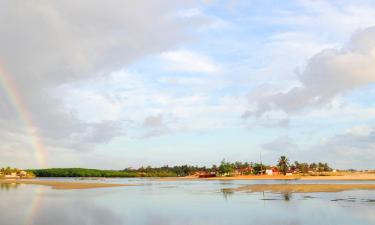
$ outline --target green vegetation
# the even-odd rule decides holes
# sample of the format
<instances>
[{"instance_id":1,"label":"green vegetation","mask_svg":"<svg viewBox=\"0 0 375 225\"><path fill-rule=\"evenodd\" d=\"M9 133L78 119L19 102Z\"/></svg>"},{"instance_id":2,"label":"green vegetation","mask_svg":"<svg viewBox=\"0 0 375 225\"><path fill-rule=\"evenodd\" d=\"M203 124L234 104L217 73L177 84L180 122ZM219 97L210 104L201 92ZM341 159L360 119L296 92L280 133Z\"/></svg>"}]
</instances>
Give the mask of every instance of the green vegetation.
<instances>
[{"instance_id":1,"label":"green vegetation","mask_svg":"<svg viewBox=\"0 0 375 225\"><path fill-rule=\"evenodd\" d=\"M289 158L288 160L286 156L281 156L278 161L278 165L277 165L280 172L284 175L286 175L286 174L289 170Z\"/></svg>"},{"instance_id":2,"label":"green vegetation","mask_svg":"<svg viewBox=\"0 0 375 225\"><path fill-rule=\"evenodd\" d=\"M191 175L201 170L206 171L208 170L204 167L200 167L184 165L182 166L175 166L173 167L165 166L157 168L147 167L142 167L138 169L132 169L130 168L122 170L99 170L95 169L75 168L63 168L41 169L37 169L27 170L33 173L38 177L179 177Z\"/></svg>"},{"instance_id":3,"label":"green vegetation","mask_svg":"<svg viewBox=\"0 0 375 225\"><path fill-rule=\"evenodd\" d=\"M228 176L232 175L235 170L235 165L231 163L225 161L225 159L223 159L219 167L219 171L218 169L219 174L226 176Z\"/></svg>"},{"instance_id":4,"label":"green vegetation","mask_svg":"<svg viewBox=\"0 0 375 225\"><path fill-rule=\"evenodd\" d=\"M255 175L260 174L264 174L265 169L269 167L270 166L263 165L265 164L256 163L251 165L253 165L252 169L253 168L252 174L253 173Z\"/></svg>"},{"instance_id":5,"label":"green vegetation","mask_svg":"<svg viewBox=\"0 0 375 225\"><path fill-rule=\"evenodd\" d=\"M296 170L301 173L308 173L309 171L316 172L331 172L333 169L326 163L322 163L322 162L307 164L309 163L301 163L297 161L296 160L294 164L290 166L292 168L290 169Z\"/></svg>"},{"instance_id":6,"label":"green vegetation","mask_svg":"<svg viewBox=\"0 0 375 225\"><path fill-rule=\"evenodd\" d=\"M15 172L20 171L16 168L12 168L8 166L9 167L4 167L0 169L0 174L5 175L9 175L13 173L17 173Z\"/></svg>"},{"instance_id":7,"label":"green vegetation","mask_svg":"<svg viewBox=\"0 0 375 225\"><path fill-rule=\"evenodd\" d=\"M148 166L146 167L141 167L137 169L128 168L123 170L103 170L79 168L62 168L40 169L31 169L27 170L27 174L31 176L44 177L181 177L205 173L213 173L219 176L250 175L264 174L266 169L275 168L268 165L250 162L236 162L232 163L222 159L220 165L212 165L212 167L204 167L184 165L169 167L171 166L153 167ZM277 167L280 172L285 175L287 172L301 173L301 174L315 172L313 173L329 172L333 170L325 163L301 163L297 161L293 163L289 163L289 159L285 156L281 156L277 163ZM13 173L19 173L20 170L8 167L0 169L0 177L6 175Z\"/></svg>"}]
</instances>

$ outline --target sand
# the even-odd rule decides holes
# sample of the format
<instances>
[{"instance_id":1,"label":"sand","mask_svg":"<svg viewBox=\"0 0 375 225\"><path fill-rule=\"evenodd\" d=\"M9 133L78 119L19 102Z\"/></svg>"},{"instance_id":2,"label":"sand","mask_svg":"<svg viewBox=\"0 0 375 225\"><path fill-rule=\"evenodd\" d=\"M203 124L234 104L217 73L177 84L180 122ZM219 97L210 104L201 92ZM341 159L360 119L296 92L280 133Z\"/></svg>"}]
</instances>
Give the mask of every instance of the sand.
<instances>
[{"instance_id":1,"label":"sand","mask_svg":"<svg viewBox=\"0 0 375 225\"><path fill-rule=\"evenodd\" d=\"M271 176L267 175L245 175L230 177L223 177L201 178L196 177L198 176L193 176L174 178L160 178L161 181L165 181L188 180L313 180L311 181L318 180L328 180L337 181L341 180L348 181L375 181L375 173L337 173L337 175L321 176L315 176L305 175L307 176L297 175L288 176L280 175L275 175Z\"/></svg>"},{"instance_id":2,"label":"sand","mask_svg":"<svg viewBox=\"0 0 375 225\"><path fill-rule=\"evenodd\" d=\"M236 188L228 189L231 191L257 192L262 192L267 191L275 193L302 193L325 192L338 192L352 190L375 190L375 184L264 184L266 185L260 184L262 185L249 185L243 186Z\"/></svg>"},{"instance_id":3,"label":"sand","mask_svg":"<svg viewBox=\"0 0 375 225\"><path fill-rule=\"evenodd\" d=\"M17 179L13 180L5 179L0 179L0 184L28 184L41 185L48 186L54 189L86 189L101 188L116 187L131 186L133 185L124 184L120 184L100 183L93 183L73 182L67 182L55 181L35 180L25 180Z\"/></svg>"}]
</instances>

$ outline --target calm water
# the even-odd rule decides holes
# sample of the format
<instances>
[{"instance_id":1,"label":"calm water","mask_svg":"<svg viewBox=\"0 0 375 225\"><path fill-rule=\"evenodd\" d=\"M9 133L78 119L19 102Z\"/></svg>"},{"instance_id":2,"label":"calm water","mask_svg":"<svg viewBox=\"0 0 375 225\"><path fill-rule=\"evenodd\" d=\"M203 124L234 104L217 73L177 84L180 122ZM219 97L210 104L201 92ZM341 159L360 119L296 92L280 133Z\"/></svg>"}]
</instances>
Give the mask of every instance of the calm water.
<instances>
[{"instance_id":1,"label":"calm water","mask_svg":"<svg viewBox=\"0 0 375 225\"><path fill-rule=\"evenodd\" d=\"M141 184L137 186L85 190L53 190L48 187L33 185L0 185L0 225L120 225L124 224L135 225L144 225L195 224L202 225L243 224L270 225L277 224L290 225L309 224L332 225L336 224L375 225L375 191L348 191L337 193L282 194L230 192L228 188L257 183L283 183L287 181L173 181L163 182L147 179L109 179L104 182ZM302 183L300 180L288 183Z\"/></svg>"}]
</instances>

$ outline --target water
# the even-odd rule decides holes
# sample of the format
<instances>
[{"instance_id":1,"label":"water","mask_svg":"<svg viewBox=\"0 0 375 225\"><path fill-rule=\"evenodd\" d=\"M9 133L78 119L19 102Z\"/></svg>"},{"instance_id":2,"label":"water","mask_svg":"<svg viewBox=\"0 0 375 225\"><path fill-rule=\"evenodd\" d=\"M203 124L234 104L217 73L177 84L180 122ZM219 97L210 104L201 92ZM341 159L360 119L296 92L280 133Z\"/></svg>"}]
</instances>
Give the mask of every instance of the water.
<instances>
[{"instance_id":1,"label":"water","mask_svg":"<svg viewBox=\"0 0 375 225\"><path fill-rule=\"evenodd\" d=\"M121 225L125 224L136 225L182 225L195 224L199 225L244 224L271 225L275 224L292 225L341 224L375 225L375 191L348 191L336 193L318 193L288 194L256 193L233 192L229 189L249 184L280 183L326 183L327 181L316 182L306 181L161 181L153 179L108 179L103 182L136 184L140 186L134 186L80 190L54 190L45 186L19 184L21 185L9 185L1 184L0 189L0 225ZM74 179L63 179L67 181L74 181ZM349 183L347 182L334 182L338 183Z\"/></svg>"}]
</instances>

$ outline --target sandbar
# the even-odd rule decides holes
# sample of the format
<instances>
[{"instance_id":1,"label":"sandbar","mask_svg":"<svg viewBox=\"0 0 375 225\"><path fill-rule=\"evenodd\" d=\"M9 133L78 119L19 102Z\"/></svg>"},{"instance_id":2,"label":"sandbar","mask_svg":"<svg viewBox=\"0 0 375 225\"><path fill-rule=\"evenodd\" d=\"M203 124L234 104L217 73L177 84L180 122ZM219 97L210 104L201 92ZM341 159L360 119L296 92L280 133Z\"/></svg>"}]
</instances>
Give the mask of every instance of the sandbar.
<instances>
[{"instance_id":1,"label":"sandbar","mask_svg":"<svg viewBox=\"0 0 375 225\"><path fill-rule=\"evenodd\" d=\"M302 193L325 192L339 192L351 190L375 190L375 184L258 184L254 185L247 185L236 188L228 189L231 191L254 192L262 192L283 193Z\"/></svg>"},{"instance_id":2,"label":"sandbar","mask_svg":"<svg viewBox=\"0 0 375 225\"><path fill-rule=\"evenodd\" d=\"M175 178L174 177L168 178L160 178L161 181L166 181L189 180L308 180L317 181L321 180L342 181L375 181L375 173L337 173L337 175L334 174L322 176L302 175L293 175L289 176L279 175L244 175L228 177L221 177L203 178L199 178L196 176L179 177Z\"/></svg>"},{"instance_id":3,"label":"sandbar","mask_svg":"<svg viewBox=\"0 0 375 225\"><path fill-rule=\"evenodd\" d=\"M132 186L134 185L124 184L102 183L93 183L76 182L74 181L70 182L56 181L36 180L32 180L12 179L13 180L7 179L0 179L0 184L28 184L41 185L48 186L54 189L87 189L100 188L119 187L128 186Z\"/></svg>"}]
</instances>

